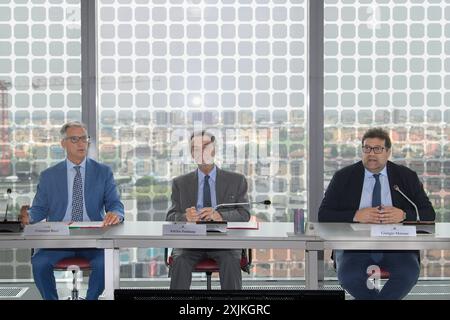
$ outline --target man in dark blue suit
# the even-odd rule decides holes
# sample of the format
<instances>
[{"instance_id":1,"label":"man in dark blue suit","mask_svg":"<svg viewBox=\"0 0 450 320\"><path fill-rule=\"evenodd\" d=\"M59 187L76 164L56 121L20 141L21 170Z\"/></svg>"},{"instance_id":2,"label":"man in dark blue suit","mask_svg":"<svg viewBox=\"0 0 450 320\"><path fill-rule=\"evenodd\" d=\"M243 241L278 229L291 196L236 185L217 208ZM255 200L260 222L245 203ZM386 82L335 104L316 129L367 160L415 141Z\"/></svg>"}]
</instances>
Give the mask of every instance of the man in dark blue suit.
<instances>
[{"instance_id":1,"label":"man in dark blue suit","mask_svg":"<svg viewBox=\"0 0 450 320\"><path fill-rule=\"evenodd\" d=\"M414 208L399 192L394 190L393 186L397 185L417 206L421 220L433 221L435 217L435 212L416 173L408 168L388 161L391 154L391 141L387 132L380 128L374 128L367 131L362 138L362 161L346 167L336 172L327 189L319 211L319 222L340 222L382 224L399 223L405 220L416 221L416 212ZM379 250L365 251L336 250L334 254L339 282L344 289L357 299L401 299L406 296L418 280L420 269L420 259L418 251L397 250L393 251L383 251ZM376 265L390 273L389 279L382 289L373 288L367 285L367 268L372 265Z\"/></svg>"},{"instance_id":2,"label":"man in dark blue suit","mask_svg":"<svg viewBox=\"0 0 450 320\"><path fill-rule=\"evenodd\" d=\"M40 176L36 194L31 207L25 205L21 209L20 218L23 224L34 223L42 220L53 221L103 221L103 225L114 225L124 220L124 208L119 198L112 172L110 168L87 157L89 138L86 127L81 122L68 122L61 128L61 145L65 149L67 156L65 160L43 171ZM43 298L47 300L57 300L58 298L53 268L58 261L66 258L81 257L89 260L92 271L89 280L89 285L86 299L95 301L104 290L104 251L100 249L41 249L36 251L31 260L35 282Z\"/></svg>"}]
</instances>

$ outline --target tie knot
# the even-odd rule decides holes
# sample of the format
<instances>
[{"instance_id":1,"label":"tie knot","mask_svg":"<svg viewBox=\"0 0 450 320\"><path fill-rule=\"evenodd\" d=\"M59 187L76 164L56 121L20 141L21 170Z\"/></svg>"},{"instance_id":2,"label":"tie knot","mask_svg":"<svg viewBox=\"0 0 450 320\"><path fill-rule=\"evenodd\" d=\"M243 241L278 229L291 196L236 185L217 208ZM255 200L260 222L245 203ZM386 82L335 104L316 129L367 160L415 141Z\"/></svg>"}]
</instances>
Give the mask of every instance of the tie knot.
<instances>
[{"instance_id":1,"label":"tie knot","mask_svg":"<svg viewBox=\"0 0 450 320\"><path fill-rule=\"evenodd\" d=\"M208 175L207 174L204 178L205 181L209 181L210 176Z\"/></svg>"},{"instance_id":2,"label":"tie knot","mask_svg":"<svg viewBox=\"0 0 450 320\"><path fill-rule=\"evenodd\" d=\"M373 177L377 180L379 180L380 174L381 173L376 173L378 174L373 174Z\"/></svg>"},{"instance_id":3,"label":"tie knot","mask_svg":"<svg viewBox=\"0 0 450 320\"><path fill-rule=\"evenodd\" d=\"M78 174L80 172L81 166L74 166L74 168L77 172Z\"/></svg>"}]
</instances>

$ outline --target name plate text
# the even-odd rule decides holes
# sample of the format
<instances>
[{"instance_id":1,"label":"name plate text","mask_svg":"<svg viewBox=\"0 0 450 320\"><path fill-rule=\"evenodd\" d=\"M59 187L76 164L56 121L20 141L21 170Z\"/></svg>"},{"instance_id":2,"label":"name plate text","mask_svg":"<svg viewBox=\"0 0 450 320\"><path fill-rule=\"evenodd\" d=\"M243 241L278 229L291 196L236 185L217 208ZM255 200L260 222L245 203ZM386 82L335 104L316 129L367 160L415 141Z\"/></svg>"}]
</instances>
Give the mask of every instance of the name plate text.
<instances>
[{"instance_id":1,"label":"name plate text","mask_svg":"<svg viewBox=\"0 0 450 320\"><path fill-rule=\"evenodd\" d=\"M175 223L171 224L164 224L163 227L163 235L206 235L207 233L206 225L191 223Z\"/></svg>"},{"instance_id":2,"label":"name plate text","mask_svg":"<svg viewBox=\"0 0 450 320\"><path fill-rule=\"evenodd\" d=\"M387 237L410 236L415 237L416 235L416 226L412 226L394 225L390 224L392 225L372 225L371 228L371 237Z\"/></svg>"},{"instance_id":3,"label":"name plate text","mask_svg":"<svg viewBox=\"0 0 450 320\"><path fill-rule=\"evenodd\" d=\"M59 235L63 236L70 235L69 227L66 223L62 222L42 222L38 223L29 225L26 225L24 229L24 235L28 236L33 235Z\"/></svg>"}]
</instances>

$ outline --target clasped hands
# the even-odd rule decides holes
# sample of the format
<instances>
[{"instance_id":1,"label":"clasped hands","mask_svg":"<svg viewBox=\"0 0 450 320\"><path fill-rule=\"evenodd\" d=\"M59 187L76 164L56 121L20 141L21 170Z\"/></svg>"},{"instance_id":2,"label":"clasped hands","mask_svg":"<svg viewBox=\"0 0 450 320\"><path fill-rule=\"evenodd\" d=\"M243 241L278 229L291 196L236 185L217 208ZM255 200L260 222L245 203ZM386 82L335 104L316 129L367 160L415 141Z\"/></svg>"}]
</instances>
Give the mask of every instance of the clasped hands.
<instances>
[{"instance_id":1,"label":"clasped hands","mask_svg":"<svg viewBox=\"0 0 450 320\"><path fill-rule=\"evenodd\" d=\"M208 207L203 208L198 211L197 211L195 207L191 207L186 209L186 220L189 222L202 221L200 220L209 221L223 221L222 217L220 213L214 210L214 208Z\"/></svg>"},{"instance_id":2,"label":"clasped hands","mask_svg":"<svg viewBox=\"0 0 450 320\"><path fill-rule=\"evenodd\" d=\"M102 226L106 226L113 225L120 223L121 221L120 216L113 212L107 212L103 220L103 222ZM20 210L19 219L23 225L27 225L30 223L30 219L28 211L30 207L29 205L23 205Z\"/></svg>"},{"instance_id":3,"label":"clasped hands","mask_svg":"<svg viewBox=\"0 0 450 320\"><path fill-rule=\"evenodd\" d=\"M391 206L378 206L380 207L367 208L361 209L357 211L353 219L355 222L377 224L393 224L402 222L407 217L404 211L398 208Z\"/></svg>"}]
</instances>

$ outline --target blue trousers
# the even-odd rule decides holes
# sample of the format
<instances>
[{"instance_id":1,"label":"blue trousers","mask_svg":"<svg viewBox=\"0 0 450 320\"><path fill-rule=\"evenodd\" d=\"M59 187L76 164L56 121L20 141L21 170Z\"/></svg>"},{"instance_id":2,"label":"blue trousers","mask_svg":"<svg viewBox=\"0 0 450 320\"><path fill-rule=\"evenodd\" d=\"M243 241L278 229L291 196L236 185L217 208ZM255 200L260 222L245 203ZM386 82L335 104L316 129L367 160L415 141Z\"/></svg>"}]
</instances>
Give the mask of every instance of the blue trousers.
<instances>
[{"instance_id":1,"label":"blue trousers","mask_svg":"<svg viewBox=\"0 0 450 320\"><path fill-rule=\"evenodd\" d=\"M371 299L384 300L398 300L403 298L407 295L417 282L420 272L420 263L417 251L362 251L336 250L335 255L338 279L342 287L351 295L356 299L373 300ZM374 265L386 270L390 273L389 279L381 290L374 288L370 288L367 283L368 278L367 269L370 265Z\"/></svg>"},{"instance_id":2,"label":"blue trousers","mask_svg":"<svg viewBox=\"0 0 450 320\"><path fill-rule=\"evenodd\" d=\"M40 249L35 252L31 259L33 274L36 285L43 299L48 300L58 300L58 296L56 288L56 283L53 269L57 262L65 258L81 257L90 261L91 271L86 299L89 300L97 300L104 289L104 250L100 249Z\"/></svg>"}]
</instances>

